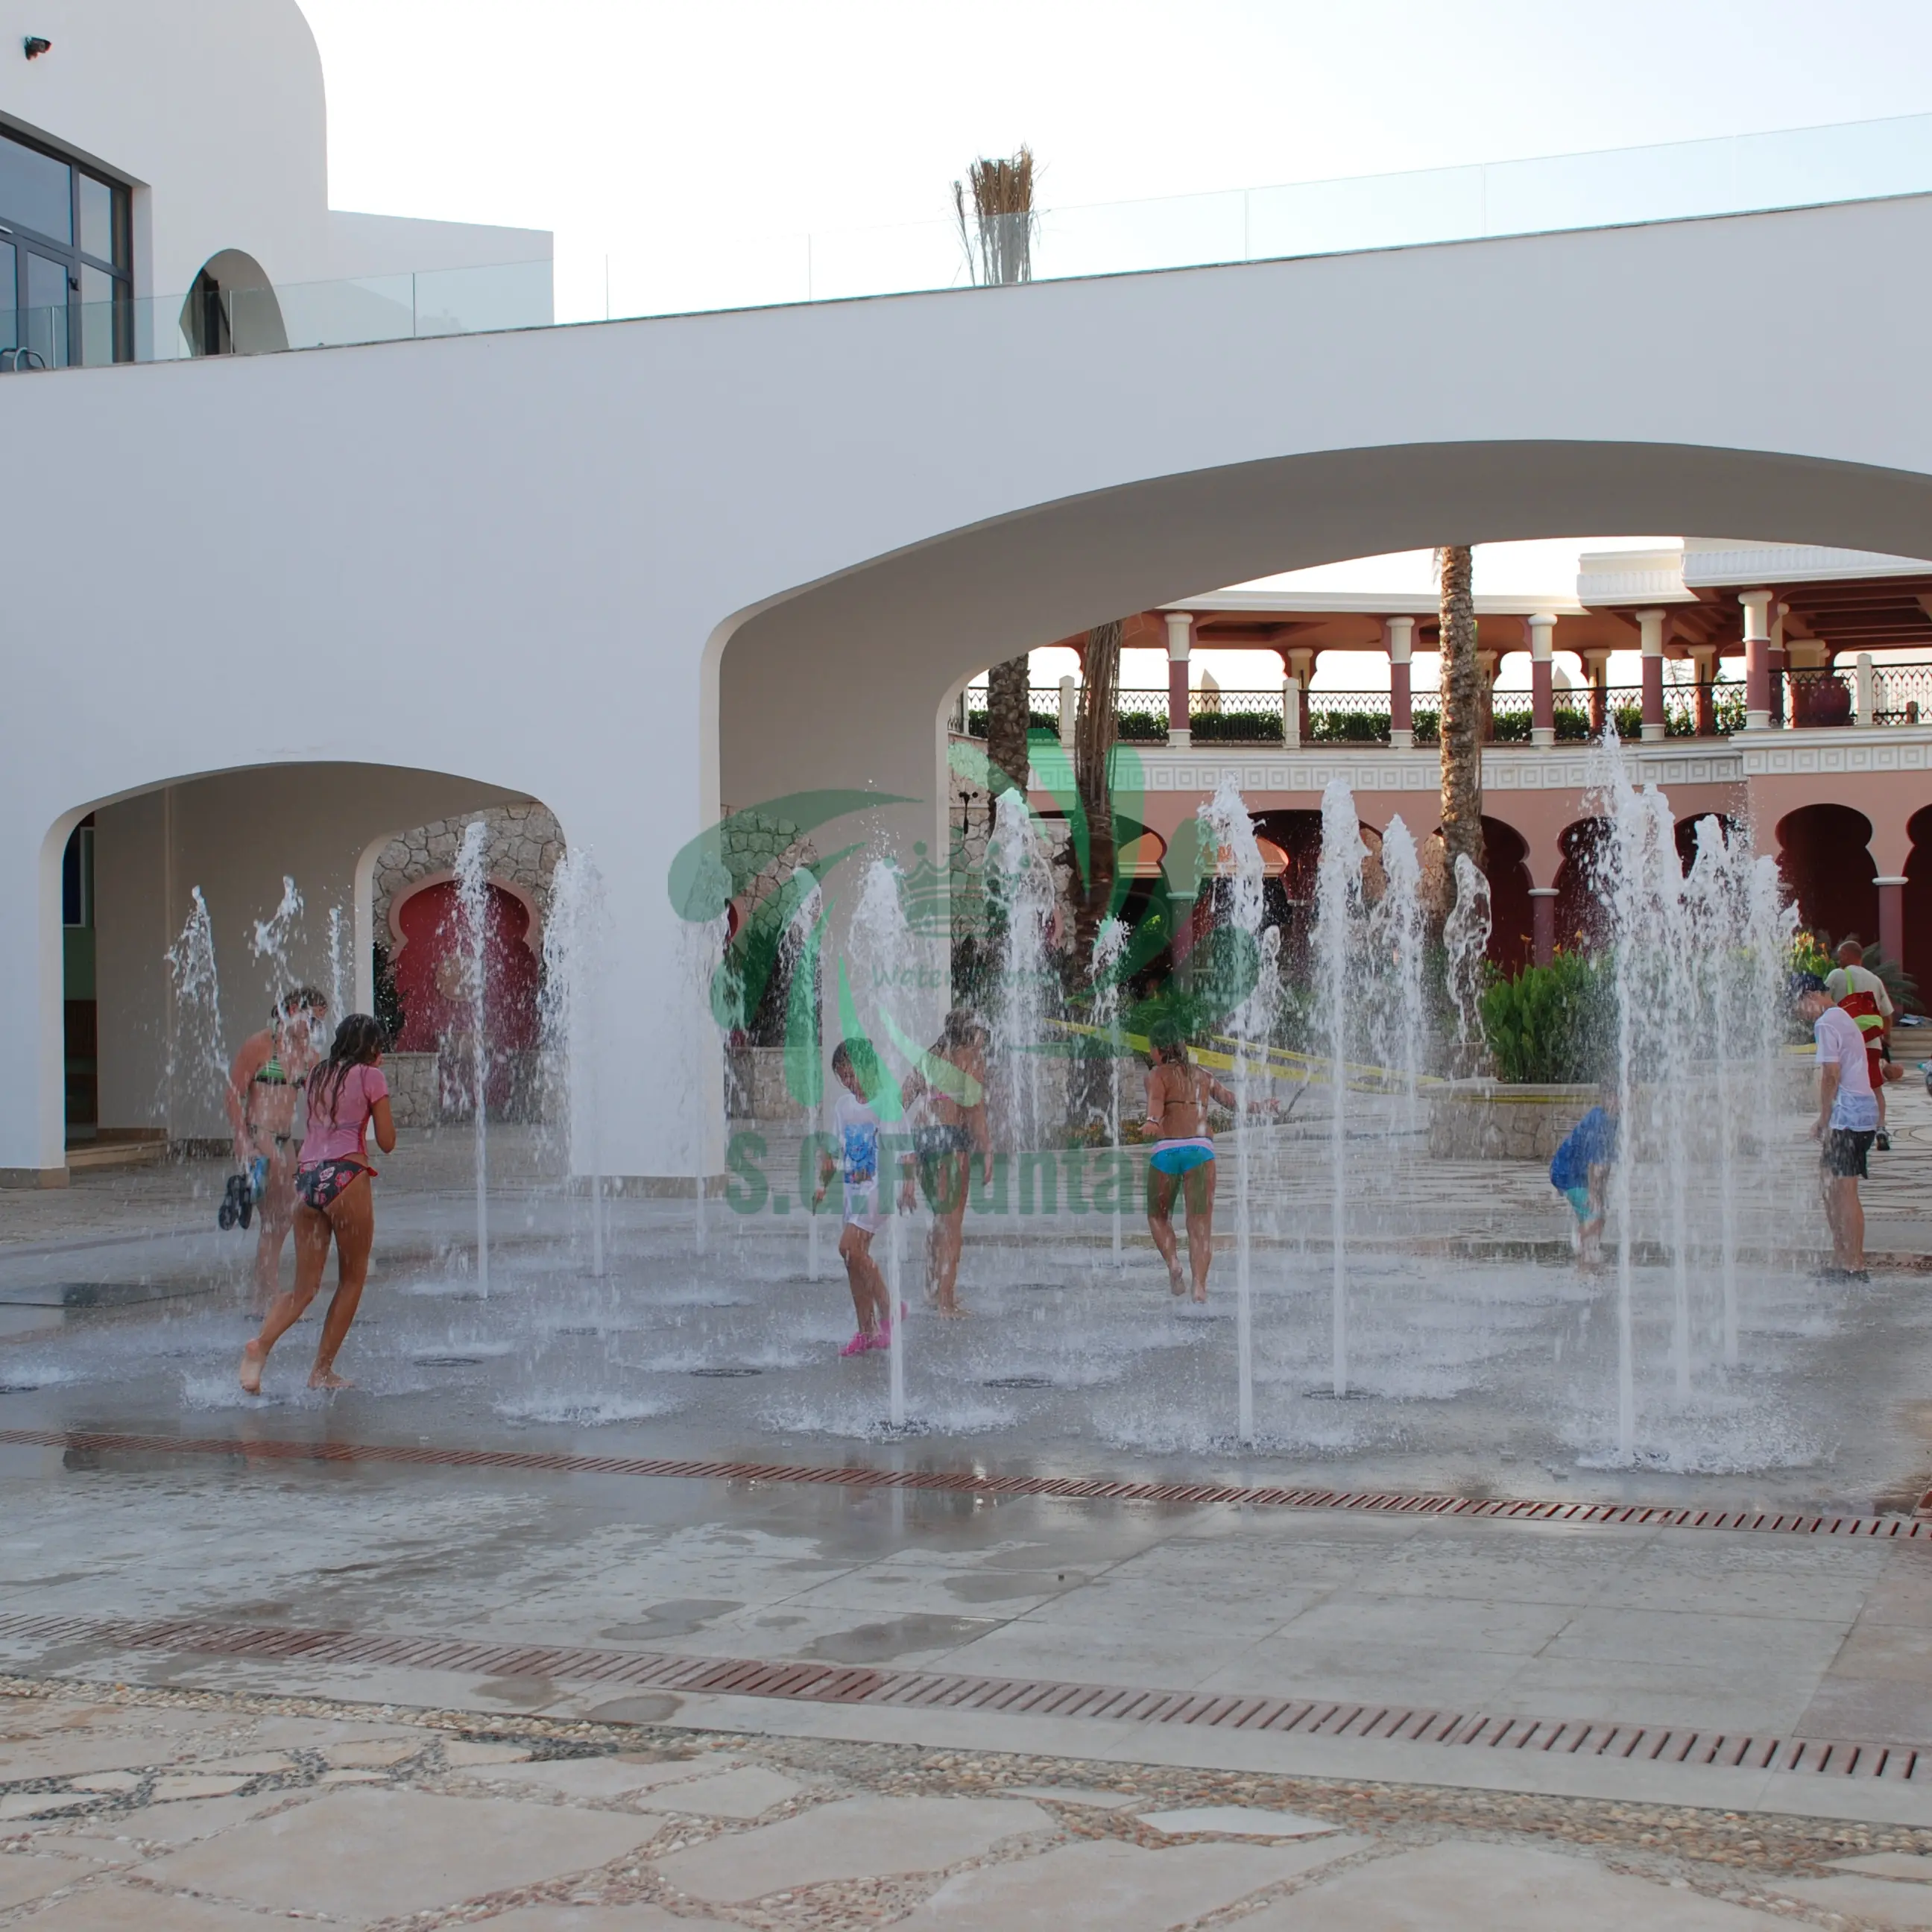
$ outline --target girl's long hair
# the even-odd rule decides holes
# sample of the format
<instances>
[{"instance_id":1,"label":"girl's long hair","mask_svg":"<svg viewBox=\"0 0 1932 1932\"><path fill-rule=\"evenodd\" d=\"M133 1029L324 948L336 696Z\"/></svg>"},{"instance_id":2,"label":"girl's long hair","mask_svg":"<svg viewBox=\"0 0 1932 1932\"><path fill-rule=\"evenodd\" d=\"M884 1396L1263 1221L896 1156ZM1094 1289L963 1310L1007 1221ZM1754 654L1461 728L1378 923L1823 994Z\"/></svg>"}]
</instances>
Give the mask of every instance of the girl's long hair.
<instances>
[{"instance_id":1,"label":"girl's long hair","mask_svg":"<svg viewBox=\"0 0 1932 1932\"><path fill-rule=\"evenodd\" d=\"M347 1072L355 1066L374 1064L386 1046L386 1034L380 1022L371 1015L352 1013L345 1016L338 1025L328 1056L310 1072L307 1085L310 1110L332 1120Z\"/></svg>"}]
</instances>

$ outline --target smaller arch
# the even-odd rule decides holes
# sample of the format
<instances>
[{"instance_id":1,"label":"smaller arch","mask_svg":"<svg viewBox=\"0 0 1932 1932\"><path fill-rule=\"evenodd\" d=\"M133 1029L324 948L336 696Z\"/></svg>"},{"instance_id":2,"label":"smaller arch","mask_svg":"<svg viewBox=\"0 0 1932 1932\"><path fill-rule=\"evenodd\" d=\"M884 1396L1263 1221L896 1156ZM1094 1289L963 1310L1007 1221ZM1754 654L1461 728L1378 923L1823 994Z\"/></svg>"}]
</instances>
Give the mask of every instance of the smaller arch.
<instances>
[{"instance_id":1,"label":"smaller arch","mask_svg":"<svg viewBox=\"0 0 1932 1932\"><path fill-rule=\"evenodd\" d=\"M1855 934L1868 940L1875 938L1878 930L1876 868L1868 848L1873 824L1864 814L1843 804L1822 802L1803 806L1779 820L1776 830L1780 871L1805 926L1836 941Z\"/></svg>"},{"instance_id":2,"label":"smaller arch","mask_svg":"<svg viewBox=\"0 0 1932 1932\"><path fill-rule=\"evenodd\" d=\"M1556 878L1555 944L1560 950L1596 952L1606 944L1610 938L1606 912L1596 886L1598 856L1612 833L1609 820L1599 816L1574 821L1559 834L1558 843L1562 856Z\"/></svg>"},{"instance_id":3,"label":"smaller arch","mask_svg":"<svg viewBox=\"0 0 1932 1932\"><path fill-rule=\"evenodd\" d=\"M1487 958L1502 970L1514 976L1534 958L1533 915L1527 840L1512 825L1485 814L1481 821L1485 844L1484 871L1491 895L1491 926Z\"/></svg>"},{"instance_id":4,"label":"smaller arch","mask_svg":"<svg viewBox=\"0 0 1932 1932\"><path fill-rule=\"evenodd\" d=\"M212 255L196 275L180 314L180 329L193 356L270 352L287 350L290 343L279 299L266 272L250 254L231 248Z\"/></svg>"},{"instance_id":5,"label":"smaller arch","mask_svg":"<svg viewBox=\"0 0 1932 1932\"><path fill-rule=\"evenodd\" d=\"M1708 811L1694 814L1677 822L1675 830L1675 838L1682 867L1688 876L1696 858L1699 826L1706 819L1715 819L1721 827L1727 841L1734 841L1739 833L1739 822L1733 814L1715 811Z\"/></svg>"},{"instance_id":6,"label":"smaller arch","mask_svg":"<svg viewBox=\"0 0 1932 1932\"><path fill-rule=\"evenodd\" d=\"M1932 806L1928 806L1913 814L1907 826L1911 848L1903 872L1906 883L1903 890L1903 962L1907 972L1918 984L1922 997L1932 997Z\"/></svg>"}]
</instances>

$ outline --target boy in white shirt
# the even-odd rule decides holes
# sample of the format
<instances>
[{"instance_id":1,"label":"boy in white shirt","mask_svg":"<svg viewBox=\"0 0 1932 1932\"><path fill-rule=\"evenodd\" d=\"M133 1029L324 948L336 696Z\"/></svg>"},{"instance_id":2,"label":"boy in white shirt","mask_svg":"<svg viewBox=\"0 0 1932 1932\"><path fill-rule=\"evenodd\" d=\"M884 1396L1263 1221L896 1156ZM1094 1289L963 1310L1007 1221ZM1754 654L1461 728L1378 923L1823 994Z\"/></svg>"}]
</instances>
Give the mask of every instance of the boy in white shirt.
<instances>
[{"instance_id":1,"label":"boy in white shirt","mask_svg":"<svg viewBox=\"0 0 1932 1932\"><path fill-rule=\"evenodd\" d=\"M1792 977L1792 989L1795 1008L1813 1025L1820 1072L1820 1112L1810 1132L1821 1143L1821 1184L1834 1246L1834 1265L1828 1276L1861 1282L1868 1280L1863 1250L1864 1221L1857 1183L1867 1175L1866 1159L1878 1127L1878 1106L1868 1071L1864 1037L1852 1016L1833 1002L1822 980L1808 972Z\"/></svg>"},{"instance_id":2,"label":"boy in white shirt","mask_svg":"<svg viewBox=\"0 0 1932 1932\"><path fill-rule=\"evenodd\" d=\"M823 1202L835 1172L842 1177L844 1218L838 1251L846 1265L859 1329L840 1353L848 1358L891 1347L892 1316L889 1288L869 1250L872 1236L888 1222L890 1198L882 1192L880 1153L880 1122L868 1097L881 1090L884 1077L874 1048L862 1038L856 1042L841 1042L832 1054L831 1069L846 1091L836 1103L832 1121L839 1151L821 1156L820 1180L814 1199L814 1211ZM901 1205L910 1205L910 1168L907 1166Z\"/></svg>"}]
</instances>

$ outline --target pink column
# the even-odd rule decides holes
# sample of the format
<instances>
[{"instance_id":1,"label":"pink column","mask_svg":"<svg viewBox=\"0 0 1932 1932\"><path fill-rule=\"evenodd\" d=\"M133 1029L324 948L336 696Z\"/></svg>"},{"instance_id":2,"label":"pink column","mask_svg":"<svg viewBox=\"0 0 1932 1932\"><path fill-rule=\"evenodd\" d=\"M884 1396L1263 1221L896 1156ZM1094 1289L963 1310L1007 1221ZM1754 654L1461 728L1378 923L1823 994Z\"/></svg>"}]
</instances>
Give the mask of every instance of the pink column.
<instances>
[{"instance_id":1,"label":"pink column","mask_svg":"<svg viewBox=\"0 0 1932 1932\"><path fill-rule=\"evenodd\" d=\"M1662 740L1666 735L1664 692L1663 660L1664 612L1659 608L1636 612L1640 636L1642 686L1642 738L1647 741Z\"/></svg>"},{"instance_id":2,"label":"pink column","mask_svg":"<svg viewBox=\"0 0 1932 1932\"><path fill-rule=\"evenodd\" d=\"M1193 621L1190 614L1171 611L1165 614L1170 661L1168 695L1169 722L1168 742L1172 747L1186 748L1192 746L1188 677Z\"/></svg>"},{"instance_id":3,"label":"pink column","mask_svg":"<svg viewBox=\"0 0 1932 1932\"><path fill-rule=\"evenodd\" d=\"M1768 729L1771 722L1771 690L1768 619L1771 592L1760 590L1740 592L1738 600L1744 610L1743 639L1746 662L1746 727L1750 730Z\"/></svg>"},{"instance_id":4,"label":"pink column","mask_svg":"<svg viewBox=\"0 0 1932 1932\"><path fill-rule=\"evenodd\" d=\"M1552 747L1556 741L1554 720L1552 645L1556 619L1553 613L1532 614L1525 620L1532 655L1532 745L1539 748Z\"/></svg>"},{"instance_id":5,"label":"pink column","mask_svg":"<svg viewBox=\"0 0 1932 1932\"><path fill-rule=\"evenodd\" d=\"M1874 879L1878 893L1879 944L1888 961L1903 962L1904 916L1904 892L1907 881L1904 875L1881 875Z\"/></svg>"},{"instance_id":6,"label":"pink column","mask_svg":"<svg viewBox=\"0 0 1932 1932\"><path fill-rule=\"evenodd\" d=\"M1552 963L1555 949L1557 889L1552 886L1533 886L1529 889L1533 919L1533 958L1534 964L1546 966Z\"/></svg>"},{"instance_id":7,"label":"pink column","mask_svg":"<svg viewBox=\"0 0 1932 1932\"><path fill-rule=\"evenodd\" d=\"M1393 747L1409 748L1414 742L1412 682L1412 656L1414 618L1400 617L1384 620L1384 636L1390 659L1390 741Z\"/></svg>"}]
</instances>

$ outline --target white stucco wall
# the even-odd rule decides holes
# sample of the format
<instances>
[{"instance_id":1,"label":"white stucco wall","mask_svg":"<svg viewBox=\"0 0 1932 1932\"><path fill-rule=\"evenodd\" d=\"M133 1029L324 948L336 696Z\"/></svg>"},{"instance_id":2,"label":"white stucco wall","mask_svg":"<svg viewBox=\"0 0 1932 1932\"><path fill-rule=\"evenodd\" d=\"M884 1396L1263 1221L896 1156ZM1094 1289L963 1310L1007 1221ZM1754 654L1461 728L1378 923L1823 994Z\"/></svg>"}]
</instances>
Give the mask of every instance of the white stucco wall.
<instances>
[{"instance_id":1,"label":"white stucco wall","mask_svg":"<svg viewBox=\"0 0 1932 1932\"><path fill-rule=\"evenodd\" d=\"M1932 398L1919 374L1932 256L1932 200L1223 268L0 382L0 434L42 485L16 507L12 538L35 559L2 619L10 700L0 719L0 896L26 916L0 930L0 1167L59 1159L58 854L74 813L100 799L234 765L344 758L435 770L544 800L608 882L615 990L602 1025L607 1171L688 1174L699 1133L691 1108L660 1097L710 1090L712 1045L690 1021L681 932L664 892L669 858L716 810L809 784L868 785L921 800L878 826L904 844L934 826L939 706L967 671L1105 619L1279 569L1436 542L1696 528L1923 554L1932 518ZM70 596L104 557L140 598L140 622ZM1882 303L1780 302L1781 288L1860 286L1877 261L1897 284Z\"/></svg>"},{"instance_id":2,"label":"white stucco wall","mask_svg":"<svg viewBox=\"0 0 1932 1932\"><path fill-rule=\"evenodd\" d=\"M540 232L331 213L328 204L326 112L320 56L296 0L0 0L0 122L42 138L134 183L136 296L182 298L209 257L231 248L254 256L277 286L424 268L548 260L550 238ZM29 63L20 54L27 34L50 39L52 50ZM428 259L402 259L418 247Z\"/></svg>"}]
</instances>

